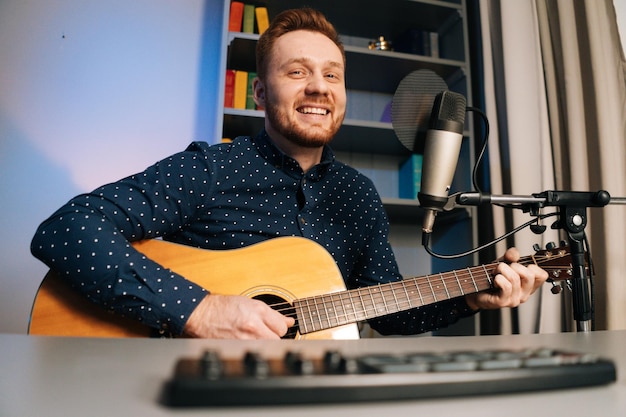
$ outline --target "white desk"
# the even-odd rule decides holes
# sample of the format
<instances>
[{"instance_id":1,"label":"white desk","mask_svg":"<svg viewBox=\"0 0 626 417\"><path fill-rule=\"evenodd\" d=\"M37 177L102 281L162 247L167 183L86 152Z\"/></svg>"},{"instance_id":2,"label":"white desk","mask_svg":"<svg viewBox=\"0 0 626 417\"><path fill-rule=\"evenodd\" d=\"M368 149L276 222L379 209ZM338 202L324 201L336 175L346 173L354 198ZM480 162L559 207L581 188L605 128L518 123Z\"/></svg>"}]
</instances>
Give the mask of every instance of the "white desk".
<instances>
[{"instance_id":1,"label":"white desk","mask_svg":"<svg viewBox=\"0 0 626 417\"><path fill-rule=\"evenodd\" d=\"M0 334L0 416L167 416L171 415L268 416L380 416L505 416L509 417L566 416L626 416L626 331L606 332L508 336L395 338L391 339L367 339L346 342L322 341L239 342L235 341L64 338ZM618 369L618 381L609 386L507 395L393 402L242 408L171 409L159 404L159 396L163 383L171 376L174 363L182 356L196 357L208 347L216 348L225 356L239 356L249 349L256 350L267 356L281 356L288 348L311 354L332 347L347 352L419 351L535 347L541 346L597 353L614 361Z\"/></svg>"}]
</instances>

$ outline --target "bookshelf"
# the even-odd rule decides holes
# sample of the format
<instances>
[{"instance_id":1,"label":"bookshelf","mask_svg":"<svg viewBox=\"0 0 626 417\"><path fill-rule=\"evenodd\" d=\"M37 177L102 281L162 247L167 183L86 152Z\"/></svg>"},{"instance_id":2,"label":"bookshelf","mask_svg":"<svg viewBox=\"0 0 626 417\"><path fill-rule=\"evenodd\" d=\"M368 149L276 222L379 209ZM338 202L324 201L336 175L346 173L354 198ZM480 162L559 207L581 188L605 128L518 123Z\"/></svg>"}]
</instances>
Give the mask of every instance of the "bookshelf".
<instances>
[{"instance_id":1,"label":"bookshelf","mask_svg":"<svg viewBox=\"0 0 626 417\"><path fill-rule=\"evenodd\" d=\"M348 91L348 108L345 122L332 145L340 158L368 174L369 154L384 155L389 162L392 171L410 154L397 139L389 119L383 120L382 115L389 104L400 81L412 71L423 69L431 70L445 80L451 90L465 95L471 104L469 73L464 1L434 1L390 0L381 8L379 2L358 0L342 0L339 8L336 0L319 0L312 2L297 0L248 0L248 4L267 8L270 19L285 8L310 5L322 11L337 28L345 45L347 62L346 86ZM383 36L392 42L408 31L415 29L435 34L438 40L438 51L436 55L374 50L368 49L368 42ZM259 35L255 33L233 32L227 31L225 35L224 68L251 71L255 71L255 48ZM222 137L234 137L243 133L253 134L263 127L263 111L222 108ZM381 194L390 206L397 206L398 191L396 187L378 187ZM458 173L456 181L461 189L469 189L469 171ZM464 158L470 158L471 146L463 146ZM229 13L231 0L225 0L224 7L225 14ZM466 133L467 142L471 142L471 133ZM416 201L408 201L406 205L418 205ZM397 178L391 178L391 183L396 184ZM392 212L408 213L405 209ZM419 215L419 208L412 214Z\"/></svg>"},{"instance_id":2,"label":"bookshelf","mask_svg":"<svg viewBox=\"0 0 626 417\"><path fill-rule=\"evenodd\" d=\"M402 273L412 275L434 272L441 267L435 261L426 259L420 238L422 213L417 199L398 199L398 167L410 156L410 152L401 144L394 133L388 110L397 86L404 77L416 70L425 69L433 71L447 83L449 89L467 96L468 106L472 104L465 0L389 0L383 3L372 0L250 0L245 3L267 8L270 19L284 9L307 6L313 7L323 12L338 30L345 47L347 61L346 84L348 95L348 108L343 126L331 145L338 158L363 172L372 179L381 195L392 224L391 242L397 252L400 266L408 265ZM457 248L467 249L475 245L475 222L472 209L465 209L439 215L437 221L447 223L438 236L433 236L433 243L453 251ZM255 72L255 48L259 34L224 30L221 68ZM264 111L221 108L222 137L233 137L244 134L254 134L263 127ZM471 168L473 164L473 137L472 118L467 115L466 131L452 191L471 190ZM427 34L433 43L419 53L394 50L372 50L367 46L381 36L393 43L412 31ZM464 259L446 263L440 269L447 270L463 267L475 261ZM225 26L227 28L231 0L224 0ZM420 266L413 265L416 259L420 259Z\"/></svg>"}]
</instances>

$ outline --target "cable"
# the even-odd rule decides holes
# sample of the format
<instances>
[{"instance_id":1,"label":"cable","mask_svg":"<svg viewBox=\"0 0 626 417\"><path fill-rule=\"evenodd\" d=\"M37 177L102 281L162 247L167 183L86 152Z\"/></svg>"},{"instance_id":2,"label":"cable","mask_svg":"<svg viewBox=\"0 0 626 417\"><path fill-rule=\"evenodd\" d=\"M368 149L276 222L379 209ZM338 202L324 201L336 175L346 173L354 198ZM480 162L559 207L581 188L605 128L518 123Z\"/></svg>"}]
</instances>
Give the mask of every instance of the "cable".
<instances>
[{"instance_id":1,"label":"cable","mask_svg":"<svg viewBox=\"0 0 626 417\"><path fill-rule=\"evenodd\" d=\"M454 259L473 254L503 240L523 229L530 226L540 220L558 215L559 214L555 212L546 214L538 215L536 219L533 219L517 227L511 231L497 238L490 242L465 252L457 254L449 255L438 254L432 251L432 250L429 246L430 234L423 234L423 245L426 251L432 256L441 259Z\"/></svg>"}]
</instances>

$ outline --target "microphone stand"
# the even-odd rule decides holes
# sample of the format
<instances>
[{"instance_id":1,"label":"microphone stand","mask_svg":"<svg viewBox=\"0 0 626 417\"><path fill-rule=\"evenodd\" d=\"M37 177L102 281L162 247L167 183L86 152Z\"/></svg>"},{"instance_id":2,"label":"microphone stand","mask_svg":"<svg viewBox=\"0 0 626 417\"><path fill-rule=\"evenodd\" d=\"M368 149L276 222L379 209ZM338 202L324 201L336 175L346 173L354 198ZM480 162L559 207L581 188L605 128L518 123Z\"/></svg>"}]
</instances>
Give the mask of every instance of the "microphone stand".
<instances>
[{"instance_id":1,"label":"microphone stand","mask_svg":"<svg viewBox=\"0 0 626 417\"><path fill-rule=\"evenodd\" d=\"M584 230L587 223L587 207L603 207L610 203L615 204L626 204L626 198L612 198L607 191L602 190L595 192L548 191L527 196L501 196L477 193L458 193L450 196L444 210L450 210L458 205L467 206L477 206L483 204L507 204L525 211L534 216L538 216L540 207L558 207L558 220L551 227L557 229L562 229L567 233L571 250L572 268L571 288L573 299L573 312L577 325L577 330L581 332L589 332L591 328L592 309L590 280L585 271Z\"/></svg>"}]
</instances>

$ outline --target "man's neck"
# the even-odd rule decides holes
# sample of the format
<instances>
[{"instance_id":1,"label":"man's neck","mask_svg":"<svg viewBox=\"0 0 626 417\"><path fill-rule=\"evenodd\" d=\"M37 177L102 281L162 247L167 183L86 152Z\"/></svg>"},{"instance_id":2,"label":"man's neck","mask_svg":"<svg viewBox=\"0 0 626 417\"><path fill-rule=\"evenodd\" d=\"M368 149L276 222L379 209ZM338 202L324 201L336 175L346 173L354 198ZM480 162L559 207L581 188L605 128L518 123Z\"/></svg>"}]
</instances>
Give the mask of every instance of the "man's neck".
<instances>
[{"instance_id":1,"label":"man's neck","mask_svg":"<svg viewBox=\"0 0 626 417\"><path fill-rule=\"evenodd\" d=\"M288 140L281 135L269 135L277 148L290 157L296 160L304 172L308 172L312 168L320 163L323 153L324 147L306 147L300 146Z\"/></svg>"}]
</instances>

